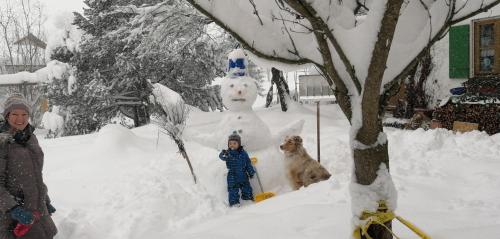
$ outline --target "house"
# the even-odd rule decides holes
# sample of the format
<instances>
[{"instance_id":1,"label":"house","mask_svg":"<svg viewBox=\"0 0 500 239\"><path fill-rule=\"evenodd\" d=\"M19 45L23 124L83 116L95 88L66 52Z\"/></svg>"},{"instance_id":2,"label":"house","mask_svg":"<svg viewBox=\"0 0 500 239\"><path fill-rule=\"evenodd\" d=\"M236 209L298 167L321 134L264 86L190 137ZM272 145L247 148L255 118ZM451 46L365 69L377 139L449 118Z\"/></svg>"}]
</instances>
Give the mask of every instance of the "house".
<instances>
[{"instance_id":1,"label":"house","mask_svg":"<svg viewBox=\"0 0 500 239\"><path fill-rule=\"evenodd\" d=\"M451 90L452 95L444 100L436 110L434 114L434 118L441 127L457 130L457 125L468 123L469 127L472 123L478 129L493 134L500 132L500 15L490 17L474 19L451 27L449 34L449 77L452 82L454 80L462 82L463 87L458 87Z\"/></svg>"},{"instance_id":2,"label":"house","mask_svg":"<svg viewBox=\"0 0 500 239\"><path fill-rule=\"evenodd\" d=\"M11 74L23 71L33 72L46 66L46 62L45 55L45 49L47 44L41 40L31 33L30 33L24 37L23 37L16 41L12 47L13 51L12 57L8 57L0 60L0 74Z\"/></svg>"},{"instance_id":3,"label":"house","mask_svg":"<svg viewBox=\"0 0 500 239\"><path fill-rule=\"evenodd\" d=\"M32 113L32 124L36 126L40 123L41 117L48 109L48 101L45 97L41 97L38 91L32 90L39 84L30 80L37 74L31 73L43 68L46 67L45 50L47 44L34 35L30 33L15 42L12 47L13 53L5 59L0 59L0 95L4 96L13 91L16 91L22 93L32 105L35 110ZM3 104L4 97L0 97L0 104Z\"/></svg>"}]
</instances>

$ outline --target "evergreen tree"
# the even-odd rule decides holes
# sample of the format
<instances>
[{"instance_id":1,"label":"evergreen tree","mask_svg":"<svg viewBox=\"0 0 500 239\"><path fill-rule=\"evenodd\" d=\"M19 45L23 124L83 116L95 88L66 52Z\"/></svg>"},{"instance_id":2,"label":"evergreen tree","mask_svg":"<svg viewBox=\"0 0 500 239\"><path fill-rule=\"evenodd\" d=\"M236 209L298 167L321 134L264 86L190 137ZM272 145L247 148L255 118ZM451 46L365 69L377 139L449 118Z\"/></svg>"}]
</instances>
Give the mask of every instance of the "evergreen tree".
<instances>
[{"instance_id":1,"label":"evergreen tree","mask_svg":"<svg viewBox=\"0 0 500 239\"><path fill-rule=\"evenodd\" d=\"M70 135L94 132L120 114L133 119L136 127L148 123L151 109L149 99L151 91L149 82L159 82L182 95L186 102L206 111L223 109L218 87L211 87L210 84L215 77L224 75L225 56L235 43L229 35L215 28L209 19L198 13L189 5L179 0L174 0L162 2L158 0L86 0L87 7L83 14L75 13L74 24L85 33L77 50L72 51L63 46L55 49L52 53L52 58L71 63L75 81L69 79L55 83L50 92L50 97L53 104L63 106L66 116L65 134Z\"/></svg>"}]
</instances>

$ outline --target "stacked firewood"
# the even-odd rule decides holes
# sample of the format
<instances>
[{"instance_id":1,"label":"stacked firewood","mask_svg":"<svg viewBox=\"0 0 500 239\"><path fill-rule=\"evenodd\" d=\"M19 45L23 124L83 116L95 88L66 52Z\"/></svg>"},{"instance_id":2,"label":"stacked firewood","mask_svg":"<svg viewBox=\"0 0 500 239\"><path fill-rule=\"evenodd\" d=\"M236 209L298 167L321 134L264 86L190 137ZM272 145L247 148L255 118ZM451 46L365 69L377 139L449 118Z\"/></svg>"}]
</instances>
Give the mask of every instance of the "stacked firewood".
<instances>
[{"instance_id":1,"label":"stacked firewood","mask_svg":"<svg viewBox=\"0 0 500 239\"><path fill-rule=\"evenodd\" d=\"M436 109L434 112L433 118L441 123L442 127L452 130L454 121L460 121L474 123L479 123L479 130L485 131L489 134L493 134L500 133L500 104L468 104L452 103L450 102L444 106Z\"/></svg>"},{"instance_id":2,"label":"stacked firewood","mask_svg":"<svg viewBox=\"0 0 500 239\"><path fill-rule=\"evenodd\" d=\"M469 94L475 95L490 96L496 97L500 96L500 77L485 77L487 78L482 77L484 78L473 78L463 83L464 87L466 88L466 92Z\"/></svg>"}]
</instances>

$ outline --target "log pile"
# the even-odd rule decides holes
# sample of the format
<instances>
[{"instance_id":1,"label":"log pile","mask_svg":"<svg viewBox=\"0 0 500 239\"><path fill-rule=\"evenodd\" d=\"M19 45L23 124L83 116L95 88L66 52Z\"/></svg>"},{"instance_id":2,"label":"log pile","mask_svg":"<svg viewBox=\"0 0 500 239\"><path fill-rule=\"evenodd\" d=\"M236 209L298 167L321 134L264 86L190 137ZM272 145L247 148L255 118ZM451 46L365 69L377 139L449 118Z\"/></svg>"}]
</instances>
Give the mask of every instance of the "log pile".
<instances>
[{"instance_id":1,"label":"log pile","mask_svg":"<svg viewBox=\"0 0 500 239\"><path fill-rule=\"evenodd\" d=\"M450 102L442 107L438 108L434 112L433 118L441 123L441 127L451 130L453 129L453 123L456 121L468 122L473 123L479 123L479 131L485 131L489 134L493 134L500 133L500 103L481 104L477 104L457 103Z\"/></svg>"},{"instance_id":2,"label":"log pile","mask_svg":"<svg viewBox=\"0 0 500 239\"><path fill-rule=\"evenodd\" d=\"M450 99L448 103L443 106L436 109L433 115L433 119L439 121L440 126L451 130L455 121L474 123L479 124L479 130L492 134L500 133L500 77L496 76L487 76L489 77L475 78L470 79L462 84L465 88L465 93L459 96L455 96Z\"/></svg>"}]
</instances>

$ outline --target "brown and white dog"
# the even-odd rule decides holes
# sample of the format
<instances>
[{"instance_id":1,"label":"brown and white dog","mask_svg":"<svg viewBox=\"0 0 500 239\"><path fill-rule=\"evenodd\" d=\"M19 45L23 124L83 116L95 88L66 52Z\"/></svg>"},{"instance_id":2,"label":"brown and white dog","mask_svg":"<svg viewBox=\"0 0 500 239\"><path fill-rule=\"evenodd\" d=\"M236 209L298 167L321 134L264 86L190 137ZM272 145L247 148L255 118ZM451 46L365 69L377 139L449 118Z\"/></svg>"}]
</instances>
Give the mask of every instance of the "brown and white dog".
<instances>
[{"instance_id":1,"label":"brown and white dog","mask_svg":"<svg viewBox=\"0 0 500 239\"><path fill-rule=\"evenodd\" d=\"M308 186L308 185L329 179L331 175L326 169L315 160L312 159L308 154L303 146L302 142L302 138L299 136L287 136L284 143L280 145L280 149L284 152L285 156L285 165L287 173L287 177L293 189L296 190L303 186Z\"/></svg>"}]
</instances>

